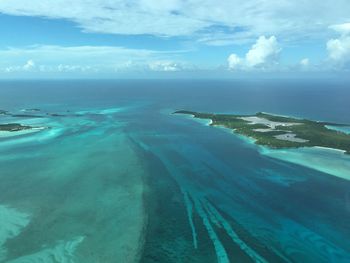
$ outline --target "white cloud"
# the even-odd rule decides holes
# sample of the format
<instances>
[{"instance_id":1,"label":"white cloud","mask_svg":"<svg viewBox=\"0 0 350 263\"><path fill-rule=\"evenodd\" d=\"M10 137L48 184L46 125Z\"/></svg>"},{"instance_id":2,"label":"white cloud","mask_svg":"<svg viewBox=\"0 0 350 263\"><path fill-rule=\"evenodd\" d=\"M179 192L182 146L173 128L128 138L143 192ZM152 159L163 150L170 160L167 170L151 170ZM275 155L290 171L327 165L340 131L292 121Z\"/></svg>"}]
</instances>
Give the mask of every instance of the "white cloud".
<instances>
[{"instance_id":1,"label":"white cloud","mask_svg":"<svg viewBox=\"0 0 350 263\"><path fill-rule=\"evenodd\" d=\"M343 24L332 26L331 28L341 34L339 38L331 39L327 42L327 47L328 55L330 60L334 65L336 67L344 67L350 64L350 23L345 23L347 24Z\"/></svg>"},{"instance_id":2,"label":"white cloud","mask_svg":"<svg viewBox=\"0 0 350 263\"><path fill-rule=\"evenodd\" d=\"M153 71L166 72L185 71L191 70L198 69L195 65L182 61L164 60L160 60L156 61L153 61L149 63L149 69Z\"/></svg>"},{"instance_id":3,"label":"white cloud","mask_svg":"<svg viewBox=\"0 0 350 263\"><path fill-rule=\"evenodd\" d=\"M49 67L42 66L41 69L42 72L45 72L49 70L54 71L56 71L56 69L60 72L82 72L93 71L97 71L99 70L90 66L74 65L69 65L61 64L56 67L51 68Z\"/></svg>"},{"instance_id":4,"label":"white cloud","mask_svg":"<svg viewBox=\"0 0 350 263\"><path fill-rule=\"evenodd\" d=\"M228 59L229 69L233 70L240 69L250 70L253 69L270 69L274 66L278 64L279 54L281 50L279 45L275 36L272 36L268 38L264 36L260 36L256 42L248 52L246 53L245 58L241 58L235 54L231 54Z\"/></svg>"},{"instance_id":5,"label":"white cloud","mask_svg":"<svg viewBox=\"0 0 350 263\"><path fill-rule=\"evenodd\" d=\"M166 1L161 2L149 0L136 1L106 0L74 0L76 1L62 0L53 1L47 0L2 0L0 3L0 12L13 15L37 16L58 19L67 19L76 23L85 31L103 33L128 34L150 34L166 36L187 35L210 24L199 19L193 19L186 15L177 15L175 10L180 10L184 3L178 0Z\"/></svg>"},{"instance_id":6,"label":"white cloud","mask_svg":"<svg viewBox=\"0 0 350 263\"><path fill-rule=\"evenodd\" d=\"M116 63L114 66L114 70L115 72L119 72L121 73L130 71L135 72L143 72L149 70L149 65L147 61L147 63L142 61L127 60L127 61L120 63Z\"/></svg>"},{"instance_id":7,"label":"white cloud","mask_svg":"<svg viewBox=\"0 0 350 263\"><path fill-rule=\"evenodd\" d=\"M279 52L281 50L278 44L275 36L271 36L270 38L266 38L265 36L261 36L249 51L246 55L246 62L249 67L254 67L265 64L269 64L277 62Z\"/></svg>"},{"instance_id":8,"label":"white cloud","mask_svg":"<svg viewBox=\"0 0 350 263\"><path fill-rule=\"evenodd\" d=\"M29 71L35 68L35 64L33 60L30 59L30 61L29 59L23 67L24 70Z\"/></svg>"},{"instance_id":9,"label":"white cloud","mask_svg":"<svg viewBox=\"0 0 350 263\"><path fill-rule=\"evenodd\" d=\"M5 61L8 57L11 61L22 60L24 58L28 58L29 68L34 61L46 61L44 62L63 64L67 61L71 63L79 64L83 62L87 64L97 64L103 61L103 64L114 63L116 60L133 58L141 60L153 56L163 54L160 52L151 50L139 49L130 49L121 47L107 46L73 46L69 47L50 45L39 45L23 48L11 48L0 50L0 55ZM162 53L166 54L166 51Z\"/></svg>"},{"instance_id":10,"label":"white cloud","mask_svg":"<svg viewBox=\"0 0 350 263\"><path fill-rule=\"evenodd\" d=\"M33 46L25 48L11 48L0 50L0 73L25 72L56 72L60 73L79 72L116 72L125 70L134 71L146 70L169 71L182 70L182 64L178 62L172 62L169 58L179 57L179 62L181 56L185 51L167 51L167 52L142 49L129 49L121 47L105 46L75 46L71 47L55 46ZM23 60L28 61L23 64ZM40 61L40 64L34 62Z\"/></svg>"},{"instance_id":11,"label":"white cloud","mask_svg":"<svg viewBox=\"0 0 350 263\"><path fill-rule=\"evenodd\" d=\"M29 59L24 65L8 66L2 70L8 73L14 72L27 71L33 71L36 67L36 66L33 60ZM1 68L0 70L1 72Z\"/></svg>"},{"instance_id":12,"label":"white cloud","mask_svg":"<svg viewBox=\"0 0 350 263\"><path fill-rule=\"evenodd\" d=\"M329 53L329 57L334 61L341 62L345 62L349 60L350 58L350 36L346 36L348 37L343 37L336 39L332 39L327 42L327 49Z\"/></svg>"},{"instance_id":13,"label":"white cloud","mask_svg":"<svg viewBox=\"0 0 350 263\"><path fill-rule=\"evenodd\" d=\"M154 71L159 71L172 72L181 70L182 68L180 64L172 61L154 61L149 64L149 68Z\"/></svg>"},{"instance_id":14,"label":"white cloud","mask_svg":"<svg viewBox=\"0 0 350 263\"><path fill-rule=\"evenodd\" d=\"M300 61L300 65L303 67L308 67L310 63L310 60L307 58L305 58Z\"/></svg>"},{"instance_id":15,"label":"white cloud","mask_svg":"<svg viewBox=\"0 0 350 263\"><path fill-rule=\"evenodd\" d=\"M238 69L241 67L242 63L242 59L238 56L235 54L231 54L228 58L228 62L229 68L233 70Z\"/></svg>"},{"instance_id":16,"label":"white cloud","mask_svg":"<svg viewBox=\"0 0 350 263\"><path fill-rule=\"evenodd\" d=\"M325 0L321 2L317 0L296 0L292 1L282 0L228 0L224 1L210 0L169 0L165 1L153 0L58 0L0 0L0 13L15 15L36 16L57 19L65 19L74 22L85 31L92 32L120 34L150 34L160 36L174 36L195 34L198 39L205 40L215 45L231 44L235 39L234 35L243 33L242 37L251 39L263 35L276 35L279 39L304 38L317 38L321 35L327 35L327 26L350 20L350 0ZM217 39L208 38L205 33L207 29L219 25L234 30L229 32L224 31L219 35L213 34Z\"/></svg>"},{"instance_id":17,"label":"white cloud","mask_svg":"<svg viewBox=\"0 0 350 263\"><path fill-rule=\"evenodd\" d=\"M322 65L316 65L312 63L311 62L309 58L304 58L300 60L298 65L290 66L290 70L302 72L317 72L326 70L322 62Z\"/></svg>"},{"instance_id":18,"label":"white cloud","mask_svg":"<svg viewBox=\"0 0 350 263\"><path fill-rule=\"evenodd\" d=\"M330 28L342 34L346 34L345 35L350 33L350 23L345 23L343 24L339 24L330 26Z\"/></svg>"},{"instance_id":19,"label":"white cloud","mask_svg":"<svg viewBox=\"0 0 350 263\"><path fill-rule=\"evenodd\" d=\"M252 40L256 39L256 37L253 32L245 31L241 31L237 32L233 30L233 32L225 32L225 30L210 30L209 32L205 33L201 32L198 36L197 42L201 43L205 43L206 45L213 46L239 45L244 44L248 44Z\"/></svg>"}]
</instances>

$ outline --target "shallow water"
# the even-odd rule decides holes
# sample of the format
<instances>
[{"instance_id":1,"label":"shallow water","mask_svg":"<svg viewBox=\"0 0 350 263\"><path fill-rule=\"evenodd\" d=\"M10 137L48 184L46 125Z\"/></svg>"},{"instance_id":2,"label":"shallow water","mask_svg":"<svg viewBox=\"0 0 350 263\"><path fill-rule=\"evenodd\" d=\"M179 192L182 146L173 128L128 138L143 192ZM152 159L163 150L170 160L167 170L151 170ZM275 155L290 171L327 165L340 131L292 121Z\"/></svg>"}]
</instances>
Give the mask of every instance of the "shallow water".
<instances>
[{"instance_id":1,"label":"shallow water","mask_svg":"<svg viewBox=\"0 0 350 263\"><path fill-rule=\"evenodd\" d=\"M339 126L335 126L327 125L326 127L330 129L331 129L342 132L348 134L350 134L350 127L346 126L345 127Z\"/></svg>"},{"instance_id":2,"label":"shallow water","mask_svg":"<svg viewBox=\"0 0 350 263\"><path fill-rule=\"evenodd\" d=\"M185 116L171 114L174 110L183 109L213 112L253 113L261 111L334 122L350 123L350 114L346 98L350 96L350 92L343 83L308 83L282 82L192 81L90 81L42 82L2 82L0 89L0 108L16 112L26 108L41 108L43 113L62 113L65 117L48 116L42 119L16 119L21 122L52 127L43 131L0 139L0 262L251 262L350 262L350 183L348 177L331 175L340 172L346 175L350 161L339 153L330 153L320 149L291 150L286 156L277 151L263 151L250 141L227 130L209 126L207 121L199 122ZM315 103L310 106L309 99L312 94ZM315 87L321 92L315 97ZM321 161L326 158L330 164Z\"/></svg>"},{"instance_id":3,"label":"shallow water","mask_svg":"<svg viewBox=\"0 0 350 263\"><path fill-rule=\"evenodd\" d=\"M49 120L46 124L53 128L33 135L3 141L0 160L1 168L1 201L15 211L7 221L17 220L18 214L23 213L29 218L29 223L22 231L11 235L11 225L2 225L7 233L1 234L6 241L6 259L10 262L73 262L73 255L76 262L120 262L127 259L131 262L139 257L141 246L135 246L142 238L142 232L145 222L143 203L143 167L138 161L132 146L121 130L123 124L113 121L114 110L97 115L88 114L80 117L67 117L67 119Z\"/></svg>"},{"instance_id":4,"label":"shallow water","mask_svg":"<svg viewBox=\"0 0 350 263\"><path fill-rule=\"evenodd\" d=\"M322 172L342 178L350 181L350 154L344 154L344 151L333 149L317 147L307 148L291 149L287 149L273 150L261 147L261 153L268 156L285 161L294 163L317 170Z\"/></svg>"}]
</instances>

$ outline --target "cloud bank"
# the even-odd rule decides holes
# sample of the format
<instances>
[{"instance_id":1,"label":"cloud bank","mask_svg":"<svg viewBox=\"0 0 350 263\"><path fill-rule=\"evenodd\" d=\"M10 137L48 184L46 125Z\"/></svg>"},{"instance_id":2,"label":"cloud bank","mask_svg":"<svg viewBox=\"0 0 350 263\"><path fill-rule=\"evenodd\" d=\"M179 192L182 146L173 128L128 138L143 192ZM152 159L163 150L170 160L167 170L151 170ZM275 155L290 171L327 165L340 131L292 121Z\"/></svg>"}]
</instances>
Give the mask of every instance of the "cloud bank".
<instances>
[{"instance_id":1,"label":"cloud bank","mask_svg":"<svg viewBox=\"0 0 350 263\"><path fill-rule=\"evenodd\" d=\"M215 45L229 44L235 41L251 40L261 35L274 35L279 38L290 39L317 38L325 33L329 25L337 24L341 21L349 21L350 0L325 0L321 2L314 0L297 0L293 1L279 0L235 0L227 1L205 0L170 0L166 1L150 0L76 0L72 1L64 0L51 1L47 0L1 0L0 5L0 13L14 15L45 17L52 19L64 19L76 23L83 31L90 32L133 35L149 34L159 36L195 36L200 41Z\"/></svg>"},{"instance_id":2,"label":"cloud bank","mask_svg":"<svg viewBox=\"0 0 350 263\"><path fill-rule=\"evenodd\" d=\"M206 0L169 0L165 1L153 0L58 0L54 1L44 0L0 0L0 14L36 17L63 20L72 22L85 33L116 34L128 45L133 41L132 46L145 47L144 49L137 49L111 46L110 40L99 46L93 46L96 42L92 41L85 46L79 46L82 42L67 41L71 46L48 45L22 46L0 50L0 72L82 72L122 71L127 70L163 72L175 72L189 69L222 70L226 59L230 70L235 71L272 71L276 70L305 71L313 70L326 71L350 69L350 0L325 0L321 2L314 0L297 0L293 1L281 0L226 0L222 1ZM180 48L184 46L189 49L187 55L181 55L181 51L162 52L147 49L151 46L161 49L167 48L164 43ZM189 66L185 56L195 66ZM285 53L280 61L282 46ZM139 37L126 37L126 35L139 35ZM229 44L231 47L218 48ZM20 42L29 43L19 38ZM242 48L247 50L242 54Z\"/></svg>"},{"instance_id":3,"label":"cloud bank","mask_svg":"<svg viewBox=\"0 0 350 263\"><path fill-rule=\"evenodd\" d=\"M42 72L56 72L61 73L76 72L87 73L91 72L95 73L102 72L121 72L126 70L133 71L176 71L185 70L189 67L183 63L174 61L174 59L187 51L158 51L142 49L130 49L121 47L107 46L74 46L70 47L46 45L33 46L22 48L9 48L4 50L0 50L0 56L2 59L0 62L0 73L12 73L25 72L29 73Z\"/></svg>"}]
</instances>

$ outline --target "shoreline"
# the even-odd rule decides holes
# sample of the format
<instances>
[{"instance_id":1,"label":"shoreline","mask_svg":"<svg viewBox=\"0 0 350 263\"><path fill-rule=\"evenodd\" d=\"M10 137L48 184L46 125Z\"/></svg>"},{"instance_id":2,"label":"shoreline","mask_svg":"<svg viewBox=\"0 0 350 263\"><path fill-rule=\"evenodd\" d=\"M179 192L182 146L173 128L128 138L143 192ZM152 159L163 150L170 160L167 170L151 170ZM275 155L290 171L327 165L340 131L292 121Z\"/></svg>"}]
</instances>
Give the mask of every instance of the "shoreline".
<instances>
[{"instance_id":1,"label":"shoreline","mask_svg":"<svg viewBox=\"0 0 350 263\"><path fill-rule=\"evenodd\" d=\"M238 133L233 128L229 128L224 125L214 125L212 119L202 118L207 121L206 126L213 126L230 132L247 144L255 146L257 151L262 155L272 158L295 164L333 176L347 180L350 180L350 155L344 150L330 147L320 146L309 146L301 145L298 147L271 147L267 145L258 144L256 139L246 135ZM195 120L199 118L192 114L185 114ZM209 123L208 120L212 120Z\"/></svg>"},{"instance_id":2,"label":"shoreline","mask_svg":"<svg viewBox=\"0 0 350 263\"><path fill-rule=\"evenodd\" d=\"M313 149L311 148L318 149L323 149L331 151L336 151L344 154L345 155L346 155L346 151L344 150L328 147L320 146L302 146L291 148L274 148L263 145L257 144L256 143L257 140L255 138L251 137L241 134L237 133L234 129L229 128L222 125L218 125L212 124L214 122L210 119L205 119L207 120L211 120L209 127L210 126L215 127L217 128L226 130L245 141L247 141L251 144L253 144L259 148L265 148L269 150L279 150L298 149ZM194 116L190 118L198 119L193 115L191 116Z\"/></svg>"},{"instance_id":3,"label":"shoreline","mask_svg":"<svg viewBox=\"0 0 350 263\"><path fill-rule=\"evenodd\" d=\"M331 151L335 151L343 153L345 155L346 155L346 151L344 150L334 148L319 146L315 146L311 147L308 148L312 148L323 149Z\"/></svg>"},{"instance_id":4,"label":"shoreline","mask_svg":"<svg viewBox=\"0 0 350 263\"><path fill-rule=\"evenodd\" d=\"M213 124L213 120L209 118L198 118L194 116L196 115L191 114L187 114L185 115L189 117L188 119L194 120L199 123L204 124L206 126L216 126L211 124ZM182 115L184 114L172 113L175 115Z\"/></svg>"},{"instance_id":5,"label":"shoreline","mask_svg":"<svg viewBox=\"0 0 350 263\"><path fill-rule=\"evenodd\" d=\"M326 125L326 128L339 132L344 133L350 135L350 126L338 126L330 125Z\"/></svg>"},{"instance_id":6,"label":"shoreline","mask_svg":"<svg viewBox=\"0 0 350 263\"><path fill-rule=\"evenodd\" d=\"M172 113L175 114L182 114L187 116L192 119L205 121L205 124L211 126L221 126L229 129L236 133L244 136L253 138L255 144L265 146L274 149L291 149L309 147L323 147L340 150L345 154L350 154L350 135L344 132L337 132L327 127L327 123L304 119L300 119L261 112L256 113L253 115L226 115L211 113L205 113L183 110L179 110Z\"/></svg>"}]
</instances>

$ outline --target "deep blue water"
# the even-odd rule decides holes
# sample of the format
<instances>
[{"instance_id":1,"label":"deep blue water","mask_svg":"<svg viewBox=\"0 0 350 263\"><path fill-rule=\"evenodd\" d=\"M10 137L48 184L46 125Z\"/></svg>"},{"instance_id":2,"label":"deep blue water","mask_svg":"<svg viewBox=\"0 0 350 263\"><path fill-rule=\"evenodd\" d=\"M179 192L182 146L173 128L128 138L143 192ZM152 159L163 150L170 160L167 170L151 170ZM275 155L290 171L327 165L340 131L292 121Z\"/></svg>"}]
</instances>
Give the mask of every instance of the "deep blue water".
<instances>
[{"instance_id":1,"label":"deep blue water","mask_svg":"<svg viewBox=\"0 0 350 263\"><path fill-rule=\"evenodd\" d=\"M115 239L127 222L112 223L124 210L115 208L119 199L112 194L104 198L104 192L130 186L127 179L140 171L143 187L144 225L138 243L133 246L139 246L136 259L145 262L350 262L350 181L288 162L262 155L256 146L225 130L207 126L187 117L170 114L178 109L207 112L244 113L266 112L340 123L350 123L350 84L339 81L265 80L238 81L208 80L146 80L126 81L24 81L0 83L0 109L15 111L27 108L38 108L50 112L82 115L48 120L64 132L43 141L37 139L26 143L5 145L7 139L0 139L0 181L0 204L31 215L31 222L24 224L22 232L2 242L7 252L3 262L36 262L37 252L42 257L54 252L43 252L42 247L50 247L77 236L85 237L74 251L74 262L120 262L124 257L116 252ZM42 206L53 206L58 209L47 210L49 220L41 213ZM41 223L50 231L33 235ZM37 178L38 170L49 175L43 180ZM129 157L123 156L124 148L133 148ZM29 159L22 157L34 153L40 155ZM49 176L60 170L59 176L65 179ZM65 203L60 203L61 197L68 193ZM100 198L111 202L93 203ZM93 217L99 217L103 223L97 224ZM128 239L128 228L122 242ZM46 204L39 199L48 197ZM129 257L123 262L133 262ZM0 227L0 249L2 244ZM121 108L116 112L109 109ZM50 162L57 157L58 162ZM99 234L93 232L97 227Z\"/></svg>"}]
</instances>

